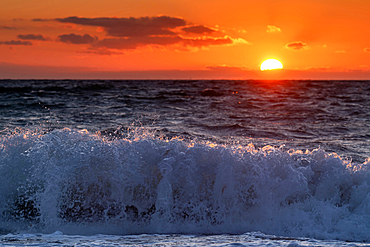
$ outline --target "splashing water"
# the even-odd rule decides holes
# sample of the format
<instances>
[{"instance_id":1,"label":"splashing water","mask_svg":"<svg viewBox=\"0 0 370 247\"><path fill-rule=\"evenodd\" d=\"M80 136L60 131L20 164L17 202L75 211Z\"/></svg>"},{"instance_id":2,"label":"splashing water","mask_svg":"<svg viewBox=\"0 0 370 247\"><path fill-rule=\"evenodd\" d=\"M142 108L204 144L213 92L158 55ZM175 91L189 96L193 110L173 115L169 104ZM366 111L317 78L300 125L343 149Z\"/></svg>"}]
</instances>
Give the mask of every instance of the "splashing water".
<instances>
[{"instance_id":1,"label":"splashing water","mask_svg":"<svg viewBox=\"0 0 370 247\"><path fill-rule=\"evenodd\" d=\"M339 239L353 241L370 241L370 184L369 161L359 164L344 160L334 153L328 153L321 149L309 151L291 150L287 151L269 146L258 149L251 145L220 145L213 143L159 138L144 129L139 129L129 138L117 138L112 141L101 135L82 130L61 129L45 133L31 133L23 132L2 137L0 143L0 224L4 233L21 231L50 233L59 230L65 233L84 234L106 233L113 234L168 233L209 234L225 233L238 234L255 230L277 235L311 237L323 239Z\"/></svg>"}]
</instances>

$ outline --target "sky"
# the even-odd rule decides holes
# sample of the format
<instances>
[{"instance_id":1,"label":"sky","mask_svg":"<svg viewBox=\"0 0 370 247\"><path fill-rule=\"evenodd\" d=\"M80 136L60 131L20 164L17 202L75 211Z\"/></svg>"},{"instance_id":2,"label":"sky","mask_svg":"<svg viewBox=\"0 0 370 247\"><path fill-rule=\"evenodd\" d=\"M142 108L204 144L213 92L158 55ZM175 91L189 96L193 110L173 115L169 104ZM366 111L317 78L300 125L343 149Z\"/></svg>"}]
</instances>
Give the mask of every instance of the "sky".
<instances>
[{"instance_id":1,"label":"sky","mask_svg":"<svg viewBox=\"0 0 370 247\"><path fill-rule=\"evenodd\" d=\"M199 79L370 79L370 0L364 0L188 0L40 0L0 0L0 79ZM260 64L265 60L271 58L278 59L284 66L283 70L260 71Z\"/></svg>"}]
</instances>

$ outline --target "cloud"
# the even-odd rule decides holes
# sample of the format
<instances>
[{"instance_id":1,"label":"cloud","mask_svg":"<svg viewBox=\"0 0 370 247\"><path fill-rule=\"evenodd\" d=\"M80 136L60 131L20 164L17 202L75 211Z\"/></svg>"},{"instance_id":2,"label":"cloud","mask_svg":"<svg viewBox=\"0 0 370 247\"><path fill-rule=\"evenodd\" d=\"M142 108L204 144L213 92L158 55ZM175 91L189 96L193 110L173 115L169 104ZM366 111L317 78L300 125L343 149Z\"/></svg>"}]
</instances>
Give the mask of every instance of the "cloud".
<instances>
[{"instance_id":1,"label":"cloud","mask_svg":"<svg viewBox=\"0 0 370 247\"><path fill-rule=\"evenodd\" d=\"M131 49L135 49L142 46L151 45L158 45L163 46L170 45L178 43L182 40L182 38L178 36L162 36L158 37L141 37L129 38L125 38L115 39L117 38L109 39L104 39L99 41L92 45L95 47L102 47L110 49L124 49L128 50Z\"/></svg>"},{"instance_id":2,"label":"cloud","mask_svg":"<svg viewBox=\"0 0 370 247\"><path fill-rule=\"evenodd\" d=\"M39 34L39 35L32 34L22 35L21 34L16 37L23 40L33 40L46 41L49 39L46 39L43 35Z\"/></svg>"},{"instance_id":3,"label":"cloud","mask_svg":"<svg viewBox=\"0 0 370 247\"><path fill-rule=\"evenodd\" d=\"M16 30L18 29L14 27L4 26L0 26L0 30Z\"/></svg>"},{"instance_id":4,"label":"cloud","mask_svg":"<svg viewBox=\"0 0 370 247\"><path fill-rule=\"evenodd\" d=\"M109 36L118 37L136 37L156 35L171 35L175 34L173 31L169 30L178 27L185 26L186 24L185 20L181 18L165 16L159 16L155 17L144 17L136 18L132 17L128 18L85 18L75 17L59 18L54 20L64 23L70 23L82 25L103 27Z\"/></svg>"},{"instance_id":5,"label":"cloud","mask_svg":"<svg viewBox=\"0 0 370 247\"><path fill-rule=\"evenodd\" d=\"M216 31L217 30L211 29L202 25L197 25L195 26L185 27L181 29L187 33L200 34L210 34Z\"/></svg>"},{"instance_id":6,"label":"cloud","mask_svg":"<svg viewBox=\"0 0 370 247\"><path fill-rule=\"evenodd\" d=\"M339 50L335 51L335 53L346 53L346 51L344 50Z\"/></svg>"},{"instance_id":7,"label":"cloud","mask_svg":"<svg viewBox=\"0 0 370 247\"><path fill-rule=\"evenodd\" d=\"M91 49L96 50L97 54L103 53L108 54L104 49L130 50L146 46L158 46L162 47L176 45L177 47L181 46L187 49L191 47L196 48L217 45L250 44L243 39L239 38L234 39L228 36L220 37L216 37L215 33L221 34L216 29L212 29L202 25L189 25L183 18L166 16L145 17L133 18L135 17L125 18L110 18L106 17L96 18L87 18L72 16L72 17L52 19L55 21L68 24L97 27L97 32L106 32L107 37L103 39L99 39L88 34L82 36L75 33L59 35L58 38L61 42L72 44L91 44ZM34 21L51 21L46 19L34 19ZM208 34L212 34L212 37L207 37ZM93 53L91 50L89 53Z\"/></svg>"},{"instance_id":8,"label":"cloud","mask_svg":"<svg viewBox=\"0 0 370 247\"><path fill-rule=\"evenodd\" d=\"M125 53L121 52L114 51L104 48L98 49L90 48L88 50L82 51L78 51L77 53L87 54L91 54L104 55L102 56L107 55L121 55Z\"/></svg>"},{"instance_id":9,"label":"cloud","mask_svg":"<svg viewBox=\"0 0 370 247\"><path fill-rule=\"evenodd\" d=\"M265 32L270 33L280 33L281 31L281 29L275 26L269 25L267 27L267 31Z\"/></svg>"},{"instance_id":10,"label":"cloud","mask_svg":"<svg viewBox=\"0 0 370 247\"><path fill-rule=\"evenodd\" d=\"M364 52L366 52L370 53L370 48L364 48Z\"/></svg>"},{"instance_id":11,"label":"cloud","mask_svg":"<svg viewBox=\"0 0 370 247\"><path fill-rule=\"evenodd\" d=\"M9 41L0 41L0 45L17 45L32 46L32 43L28 41L18 41L13 40Z\"/></svg>"},{"instance_id":12,"label":"cloud","mask_svg":"<svg viewBox=\"0 0 370 247\"><path fill-rule=\"evenodd\" d=\"M188 46L197 47L204 47L212 45L224 45L233 44L233 43L232 39L228 37L223 37L225 38L206 38L188 39L183 39L184 44Z\"/></svg>"},{"instance_id":13,"label":"cloud","mask_svg":"<svg viewBox=\"0 0 370 247\"><path fill-rule=\"evenodd\" d=\"M243 39L233 39L227 36L220 38L204 38L188 39L190 38L183 39L183 43L187 46L196 47L204 47L214 45L230 45L238 42Z\"/></svg>"},{"instance_id":14,"label":"cloud","mask_svg":"<svg viewBox=\"0 0 370 247\"><path fill-rule=\"evenodd\" d=\"M44 22L53 20L51 19L44 19L34 18L36 19L32 19L32 21L39 22ZM15 20L24 20L22 19L12 19Z\"/></svg>"},{"instance_id":15,"label":"cloud","mask_svg":"<svg viewBox=\"0 0 370 247\"><path fill-rule=\"evenodd\" d=\"M227 36L220 38L212 38L208 37L196 38L186 38L176 35L178 36L161 36L127 38L122 38L118 39L114 38L110 39L105 39L98 41L93 44L93 47L100 48L114 49L125 50L136 49L136 48L150 45L161 46L178 45L188 47L193 47L197 48L210 46L217 45L230 45L238 43L249 43L242 39L233 39Z\"/></svg>"},{"instance_id":16,"label":"cloud","mask_svg":"<svg viewBox=\"0 0 370 247\"><path fill-rule=\"evenodd\" d=\"M306 43L299 41L298 42L294 42L287 44L286 44L285 48L291 50L297 51L301 51L308 48L308 45Z\"/></svg>"},{"instance_id":17,"label":"cloud","mask_svg":"<svg viewBox=\"0 0 370 247\"><path fill-rule=\"evenodd\" d=\"M73 44L91 44L96 41L97 41L97 37L93 37L87 34L83 35L79 35L72 33L71 34L67 34L61 35L58 36L59 41L66 43Z\"/></svg>"}]
</instances>

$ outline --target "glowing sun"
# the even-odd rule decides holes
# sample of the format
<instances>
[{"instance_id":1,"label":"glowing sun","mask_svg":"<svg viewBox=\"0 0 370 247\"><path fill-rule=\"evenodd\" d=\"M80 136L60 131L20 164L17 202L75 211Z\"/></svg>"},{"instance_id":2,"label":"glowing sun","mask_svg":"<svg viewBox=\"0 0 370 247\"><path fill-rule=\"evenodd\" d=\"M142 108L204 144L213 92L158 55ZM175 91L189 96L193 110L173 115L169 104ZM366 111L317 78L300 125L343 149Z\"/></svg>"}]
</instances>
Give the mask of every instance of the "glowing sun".
<instances>
[{"instance_id":1,"label":"glowing sun","mask_svg":"<svg viewBox=\"0 0 370 247\"><path fill-rule=\"evenodd\" d=\"M261 63L260 70L262 71L266 70L270 70L283 69L283 65L279 60L275 59L268 59Z\"/></svg>"}]
</instances>

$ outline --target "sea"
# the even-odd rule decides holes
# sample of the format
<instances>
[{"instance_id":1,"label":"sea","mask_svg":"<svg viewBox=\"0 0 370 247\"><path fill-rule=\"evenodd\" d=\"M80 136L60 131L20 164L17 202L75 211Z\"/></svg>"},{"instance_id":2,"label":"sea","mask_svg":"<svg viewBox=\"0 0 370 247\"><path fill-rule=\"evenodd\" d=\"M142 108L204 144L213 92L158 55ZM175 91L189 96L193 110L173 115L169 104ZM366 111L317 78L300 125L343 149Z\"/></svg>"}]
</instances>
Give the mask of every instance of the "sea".
<instances>
[{"instance_id":1,"label":"sea","mask_svg":"<svg viewBox=\"0 0 370 247\"><path fill-rule=\"evenodd\" d=\"M0 80L0 246L370 246L370 81L286 80Z\"/></svg>"}]
</instances>

